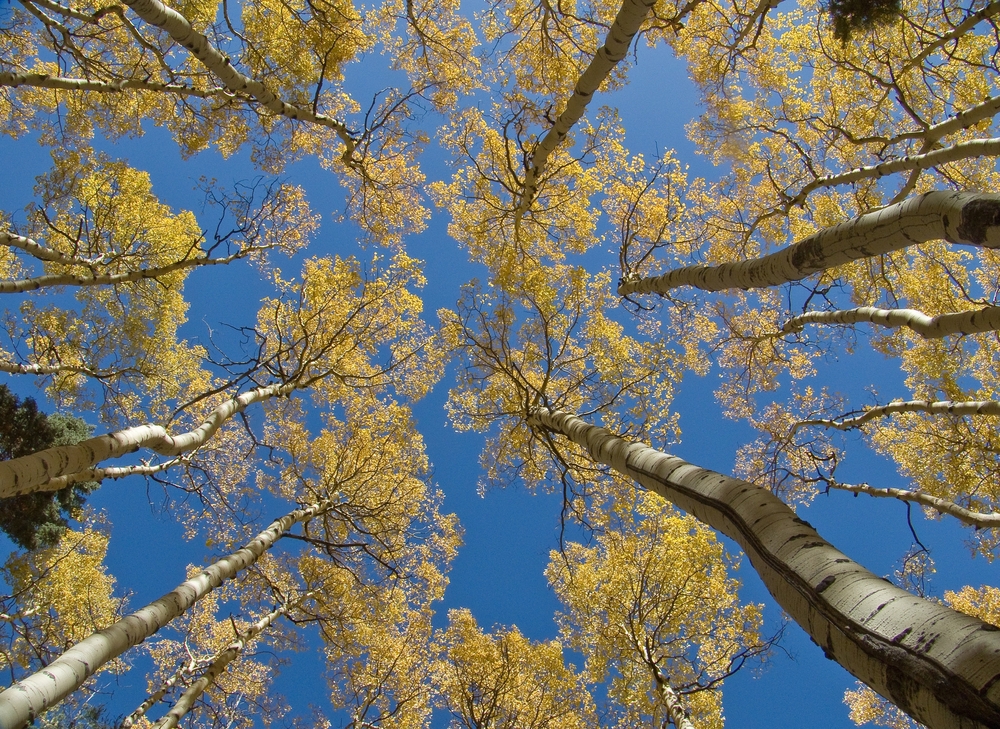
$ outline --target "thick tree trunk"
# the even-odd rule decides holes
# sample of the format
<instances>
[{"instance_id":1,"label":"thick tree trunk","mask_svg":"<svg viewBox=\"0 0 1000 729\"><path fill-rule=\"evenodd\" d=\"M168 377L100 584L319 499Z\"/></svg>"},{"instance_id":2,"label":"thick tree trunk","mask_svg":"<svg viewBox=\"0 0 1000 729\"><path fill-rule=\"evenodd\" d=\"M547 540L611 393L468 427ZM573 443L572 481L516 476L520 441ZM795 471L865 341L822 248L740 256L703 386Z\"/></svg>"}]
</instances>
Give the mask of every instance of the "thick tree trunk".
<instances>
[{"instance_id":1,"label":"thick tree trunk","mask_svg":"<svg viewBox=\"0 0 1000 729\"><path fill-rule=\"evenodd\" d=\"M691 465L640 443L632 443L565 412L537 409L530 418L533 425L565 436L586 449L594 459L631 478L737 542L777 602L833 660L918 721L934 729L1000 728L1000 634L995 627L936 603L916 597L871 573L826 542L784 503L764 488Z\"/></svg>"},{"instance_id":2,"label":"thick tree trunk","mask_svg":"<svg viewBox=\"0 0 1000 729\"><path fill-rule=\"evenodd\" d=\"M162 426L142 425L89 439L74 445L53 447L27 456L0 462L0 498L31 492L61 476L67 476L91 469L107 459L120 457L144 447L149 448L161 455L175 456L199 447L210 439L223 423L242 411L251 404L289 393L297 387L292 383L269 385L249 391L217 407L199 427L186 433L170 436Z\"/></svg>"},{"instance_id":3,"label":"thick tree trunk","mask_svg":"<svg viewBox=\"0 0 1000 729\"><path fill-rule=\"evenodd\" d=\"M241 549L211 565L198 575L186 581L166 595L104 629L79 642L46 667L0 693L0 726L4 729L19 729L77 689L98 669L130 648L144 641L225 581L232 578L253 564L294 525L322 514L334 505L331 499L306 508L298 509L278 519Z\"/></svg>"},{"instance_id":4,"label":"thick tree trunk","mask_svg":"<svg viewBox=\"0 0 1000 729\"><path fill-rule=\"evenodd\" d=\"M672 270L660 276L626 280L618 288L618 294L651 293L664 294L677 287L688 286L708 291L762 288L785 284L858 259L876 256L903 249L910 245L935 240L992 248L1000 247L1000 195L937 191L925 194L825 229L787 248L757 259L713 266L697 265Z\"/></svg>"}]
</instances>

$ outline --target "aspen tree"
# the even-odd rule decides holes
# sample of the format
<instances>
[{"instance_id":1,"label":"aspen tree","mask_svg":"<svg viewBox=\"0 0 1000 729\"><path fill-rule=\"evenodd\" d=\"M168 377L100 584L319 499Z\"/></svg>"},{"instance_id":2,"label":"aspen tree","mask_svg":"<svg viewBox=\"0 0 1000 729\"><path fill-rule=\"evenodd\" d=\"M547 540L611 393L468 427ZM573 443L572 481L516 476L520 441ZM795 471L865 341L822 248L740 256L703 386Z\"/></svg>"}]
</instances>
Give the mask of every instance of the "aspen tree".
<instances>
[{"instance_id":1,"label":"aspen tree","mask_svg":"<svg viewBox=\"0 0 1000 729\"><path fill-rule=\"evenodd\" d=\"M185 616L187 625L173 625L173 630L184 630L184 642L161 639L149 648L159 666L180 666L171 674L165 672L163 683L123 722L123 726L134 726L177 686L167 712L151 725L162 727L174 727L195 709L210 722L225 720L236 726L251 726L255 714L267 713L276 716L282 712L281 699L274 695L272 680L276 669L266 658L255 657L258 642L265 653L279 650L288 640L287 632L277 623L291 614L309 595L294 596L259 617L219 619L217 615L220 596L218 590L202 600ZM239 591L231 590L228 599L240 598Z\"/></svg>"},{"instance_id":2,"label":"aspen tree","mask_svg":"<svg viewBox=\"0 0 1000 729\"><path fill-rule=\"evenodd\" d=\"M239 550L216 562L159 599L81 640L41 670L19 681L0 694L0 716L5 726L17 729L27 724L42 711L54 705L81 686L95 671L151 636L225 581L231 579L251 565L293 526L320 515L335 506L335 497L293 511L278 519Z\"/></svg>"},{"instance_id":3,"label":"aspen tree","mask_svg":"<svg viewBox=\"0 0 1000 729\"><path fill-rule=\"evenodd\" d=\"M912 595L873 575L835 549L781 501L760 487L702 469L636 442L626 440L566 413L538 408L533 422L586 448L595 459L630 477L739 543L773 595L795 621L824 649L825 653L914 718L930 726L991 726L1000 714L1000 704L991 693L990 678L998 672L996 630L981 621ZM965 654L965 660L949 662L948 655Z\"/></svg>"},{"instance_id":4,"label":"aspen tree","mask_svg":"<svg viewBox=\"0 0 1000 729\"><path fill-rule=\"evenodd\" d=\"M3 568L3 576L12 593L4 598L3 612L4 669L15 676L48 664L67 647L111 623L124 605L124 600L115 596L115 581L104 565L109 540L100 523L91 523L78 530L65 530L56 544L32 552L11 554ZM120 662L107 667L117 672L125 668Z\"/></svg>"}]
</instances>

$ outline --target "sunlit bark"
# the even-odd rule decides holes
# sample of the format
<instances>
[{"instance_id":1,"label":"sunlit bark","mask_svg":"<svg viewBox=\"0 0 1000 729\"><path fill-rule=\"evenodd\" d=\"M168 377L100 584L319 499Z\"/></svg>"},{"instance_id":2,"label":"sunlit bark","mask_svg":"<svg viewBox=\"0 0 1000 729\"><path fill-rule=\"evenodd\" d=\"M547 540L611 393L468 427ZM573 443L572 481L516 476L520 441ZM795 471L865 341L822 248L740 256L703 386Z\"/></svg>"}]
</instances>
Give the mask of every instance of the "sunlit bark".
<instances>
[{"instance_id":1,"label":"sunlit bark","mask_svg":"<svg viewBox=\"0 0 1000 729\"><path fill-rule=\"evenodd\" d=\"M858 494L863 493L874 497L893 498L906 502L915 503L935 510L943 514L948 514L977 529L1000 527L1000 514L978 512L967 509L953 502L917 491L893 488L874 488L867 484L847 484L836 482L829 482L830 487Z\"/></svg>"},{"instance_id":2,"label":"sunlit bark","mask_svg":"<svg viewBox=\"0 0 1000 729\"><path fill-rule=\"evenodd\" d=\"M580 120L593 97L617 65L627 54L633 39L655 4L655 0L624 0L603 44L579 79L573 93L559 117L535 148L531 156L518 206L517 217L523 216L533 200L549 156L561 143L575 124ZM678 24L701 0L691 0L677 13L676 20Z\"/></svg>"},{"instance_id":3,"label":"sunlit bark","mask_svg":"<svg viewBox=\"0 0 1000 729\"><path fill-rule=\"evenodd\" d=\"M188 687L165 716L153 725L153 729L175 729L182 718L190 713L199 697L211 686L230 663L241 655L249 642L272 625L280 617L288 613L293 605L287 604L272 611L253 624L228 646L213 658L202 675Z\"/></svg>"},{"instance_id":4,"label":"sunlit bark","mask_svg":"<svg viewBox=\"0 0 1000 729\"><path fill-rule=\"evenodd\" d=\"M867 409L860 415L837 419L829 419L817 418L798 421L792 429L793 433L803 427L810 426L823 426L847 431L879 417L886 417L895 413L914 412L924 412L936 414L947 414L960 416L969 415L1000 415L1000 403L993 401L936 401L915 400L911 401L897 401Z\"/></svg>"},{"instance_id":5,"label":"sunlit bark","mask_svg":"<svg viewBox=\"0 0 1000 729\"><path fill-rule=\"evenodd\" d=\"M183 97L210 98L221 96L227 98L235 98L235 93L227 88L213 88L201 89L181 84L167 84L138 79L122 79L115 81L98 81L80 78L71 78L35 73L20 73L0 72L0 86L15 88L22 86L72 91L91 91L103 93L122 93L128 90L150 91L168 93Z\"/></svg>"},{"instance_id":6,"label":"sunlit bark","mask_svg":"<svg viewBox=\"0 0 1000 729\"><path fill-rule=\"evenodd\" d=\"M906 327L926 338L940 338L953 334L971 334L992 331L1000 329L1000 306L987 306L976 310L943 314L932 317L914 309L883 309L875 307L860 307L848 310L835 311L809 312L789 319L781 329L781 333L793 333L802 330L806 324L845 324L868 323L894 328Z\"/></svg>"},{"instance_id":7,"label":"sunlit bark","mask_svg":"<svg viewBox=\"0 0 1000 729\"><path fill-rule=\"evenodd\" d=\"M157 0L128 0L124 3L146 22L165 31L179 44L187 49L233 92L249 94L260 103L274 113L295 120L300 120L324 126L334 131L346 147L342 157L346 165L353 166L357 164L352 157L357 141L344 122L308 109L291 105L266 88L261 81L245 76L233 66L230 60L210 43L206 36L193 29L185 17Z\"/></svg>"},{"instance_id":8,"label":"sunlit bark","mask_svg":"<svg viewBox=\"0 0 1000 729\"><path fill-rule=\"evenodd\" d=\"M939 191L925 194L822 230L787 248L757 259L713 266L697 265L672 270L659 276L625 281L618 288L618 294L651 293L664 294L677 287L688 286L707 291L764 288L800 280L813 274L856 260L893 252L914 244L943 239L953 243L994 248L1000 247L1000 196L983 194Z\"/></svg>"},{"instance_id":9,"label":"sunlit bark","mask_svg":"<svg viewBox=\"0 0 1000 729\"><path fill-rule=\"evenodd\" d=\"M334 506L334 501L329 499L306 508L298 509L278 519L241 549L218 561L162 597L101 631L79 642L46 667L0 693L0 725L6 729L20 729L46 709L56 704L79 687L99 668L132 647L147 639L225 581L231 579L254 563L295 524L307 521L326 512Z\"/></svg>"},{"instance_id":10,"label":"sunlit bark","mask_svg":"<svg viewBox=\"0 0 1000 729\"><path fill-rule=\"evenodd\" d=\"M86 471L109 459L120 457L144 447L152 450L161 455L176 456L202 445L209 440L222 425L251 404L289 393L297 387L295 383L277 384L249 391L218 406L197 429L172 436L163 427L155 425L137 426L86 440L71 446L59 446L0 463L0 498L33 491L56 478Z\"/></svg>"},{"instance_id":11,"label":"sunlit bark","mask_svg":"<svg viewBox=\"0 0 1000 729\"><path fill-rule=\"evenodd\" d=\"M812 638L830 658L920 722L934 729L999 726L1000 717L1000 635L992 626L928 600L921 599L872 574L827 543L787 505L764 488L700 468L641 444L630 442L567 413L536 408L531 419L535 426L563 435L586 449L596 461L606 464L738 542L778 603Z\"/></svg>"}]
</instances>

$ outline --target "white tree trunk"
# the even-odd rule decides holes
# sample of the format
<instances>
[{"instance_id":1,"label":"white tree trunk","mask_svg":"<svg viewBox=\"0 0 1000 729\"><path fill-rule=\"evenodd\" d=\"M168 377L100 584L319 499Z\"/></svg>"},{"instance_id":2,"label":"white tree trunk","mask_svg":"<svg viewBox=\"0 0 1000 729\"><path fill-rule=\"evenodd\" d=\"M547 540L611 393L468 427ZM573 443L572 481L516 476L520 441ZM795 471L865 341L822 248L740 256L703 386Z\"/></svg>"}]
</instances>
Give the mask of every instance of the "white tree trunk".
<instances>
[{"instance_id":1,"label":"white tree trunk","mask_svg":"<svg viewBox=\"0 0 1000 729\"><path fill-rule=\"evenodd\" d=\"M817 189L853 183L865 179L876 179L902 171L925 170L938 165L974 157L1000 155L1000 138L990 138L959 143L948 147L921 154L909 155L875 165L857 168L847 172L820 177L804 186L801 191L787 202L786 209L796 205L801 205L810 193ZM994 6L1000 7L1000 2L995 2Z\"/></svg>"},{"instance_id":2,"label":"white tree trunk","mask_svg":"<svg viewBox=\"0 0 1000 729\"><path fill-rule=\"evenodd\" d=\"M624 0L603 44L579 79L572 95L556 121L532 152L515 218L520 219L527 211L535 195L549 156L559 145L582 116L593 97L618 63L626 56L633 39L655 4L655 0ZM678 20L688 14L700 0L692 0L677 15Z\"/></svg>"},{"instance_id":3,"label":"white tree trunk","mask_svg":"<svg viewBox=\"0 0 1000 729\"><path fill-rule=\"evenodd\" d=\"M655 687L657 695L662 703L671 722L678 729L695 729L688 715L679 698L667 679L657 667L653 666Z\"/></svg>"},{"instance_id":4,"label":"white tree trunk","mask_svg":"<svg viewBox=\"0 0 1000 729\"><path fill-rule=\"evenodd\" d=\"M254 563L295 524L306 521L329 510L334 504L331 499L306 508L298 509L278 519L240 550L218 561L159 599L76 644L43 669L11 686L0 694L0 726L4 729L19 729L81 686L85 680L101 667L131 647L141 643L225 581L231 579Z\"/></svg>"},{"instance_id":5,"label":"white tree trunk","mask_svg":"<svg viewBox=\"0 0 1000 729\"><path fill-rule=\"evenodd\" d=\"M162 455L175 456L199 447L210 439L222 424L252 404L291 392L297 387L294 383L269 385L249 391L217 407L199 427L186 433L170 436L162 426L142 425L89 439L74 445L53 447L30 455L0 462L0 498L31 492L59 477L74 474L91 469L107 459L120 457L144 447L149 448Z\"/></svg>"},{"instance_id":6,"label":"white tree trunk","mask_svg":"<svg viewBox=\"0 0 1000 729\"><path fill-rule=\"evenodd\" d=\"M838 419L819 418L802 420L795 423L791 430L791 435L806 426L821 426L845 431L857 428L875 418L889 416L896 413L915 412L925 412L935 414L947 414L959 416L972 415L1000 415L1000 403L993 401L939 401L913 400L911 401L894 401L885 405L872 407L866 410L860 415Z\"/></svg>"},{"instance_id":7,"label":"white tree trunk","mask_svg":"<svg viewBox=\"0 0 1000 729\"><path fill-rule=\"evenodd\" d=\"M802 279L814 274L858 259L876 256L903 249L912 244L941 239L954 243L994 248L1000 247L1000 195L936 191L918 196L820 231L789 247L757 259L713 266L697 265L672 270L660 276L627 280L619 286L618 293L623 296L635 293L666 293L677 287L689 286L708 291L770 287Z\"/></svg>"},{"instance_id":8,"label":"white tree trunk","mask_svg":"<svg viewBox=\"0 0 1000 729\"><path fill-rule=\"evenodd\" d=\"M789 319L782 328L781 333L794 333L802 330L806 324L844 324L869 323L891 328L907 327L925 338L941 338L954 334L972 334L1000 330L1000 306L987 306L976 310L943 314L932 317L914 309L885 309L874 307L862 307L846 310L808 312Z\"/></svg>"},{"instance_id":9,"label":"white tree trunk","mask_svg":"<svg viewBox=\"0 0 1000 729\"><path fill-rule=\"evenodd\" d=\"M242 654L247 644L268 628L280 617L289 611L293 605L286 604L270 612L251 626L225 649L214 657L202 675L188 687L167 714L153 725L153 729L175 729L179 721L192 710L197 700L216 680L233 660Z\"/></svg>"},{"instance_id":10,"label":"white tree trunk","mask_svg":"<svg viewBox=\"0 0 1000 729\"><path fill-rule=\"evenodd\" d=\"M1000 514L971 511L953 502L921 492L892 488L879 489L866 484L847 484L836 482L829 482L829 487L858 494L863 493L874 497L887 498L893 498L906 502L914 503L931 508L942 514L948 514L977 529L1000 527Z\"/></svg>"},{"instance_id":11,"label":"white tree trunk","mask_svg":"<svg viewBox=\"0 0 1000 729\"><path fill-rule=\"evenodd\" d=\"M204 266L225 265L249 255L252 248L239 253L217 258L198 256L183 259L166 265L117 273L93 274L48 274L31 278L0 281L0 294L27 292L49 287L62 286L105 286L158 278L175 271Z\"/></svg>"},{"instance_id":12,"label":"white tree trunk","mask_svg":"<svg viewBox=\"0 0 1000 729\"><path fill-rule=\"evenodd\" d=\"M911 594L872 574L826 542L785 504L766 489L692 465L639 443L632 443L564 412L536 409L530 423L565 436L586 449L594 459L635 480L739 544L777 602L833 660L918 721L934 729L1000 728L1000 631L984 622Z\"/></svg>"},{"instance_id":13,"label":"white tree trunk","mask_svg":"<svg viewBox=\"0 0 1000 729\"><path fill-rule=\"evenodd\" d=\"M294 120L300 120L324 126L334 131L346 146L343 158L347 166L357 166L351 159L357 142L344 123L331 117L289 104L267 89L264 84L241 73L232 65L231 61L210 43L206 36L195 30L184 16L157 0L124 0L124 4L133 10L144 21L167 32L176 42L188 50L232 92L248 94L273 113Z\"/></svg>"},{"instance_id":14,"label":"white tree trunk","mask_svg":"<svg viewBox=\"0 0 1000 729\"><path fill-rule=\"evenodd\" d=\"M24 364L20 364L8 361L0 361L0 372L6 372L12 374L17 374L46 375L64 373L71 373L80 374L99 379L111 373L103 373L83 367L56 365Z\"/></svg>"},{"instance_id":15,"label":"white tree trunk","mask_svg":"<svg viewBox=\"0 0 1000 729\"><path fill-rule=\"evenodd\" d=\"M200 89L180 84L166 84L137 79L125 79L114 81L99 81L77 78L70 78L54 76L48 74L0 72L0 86L15 88L22 86L74 91L91 91L103 93L121 93L127 90L138 90L168 93L184 97L210 98L218 96L229 98L236 98L235 93L223 87Z\"/></svg>"}]
</instances>

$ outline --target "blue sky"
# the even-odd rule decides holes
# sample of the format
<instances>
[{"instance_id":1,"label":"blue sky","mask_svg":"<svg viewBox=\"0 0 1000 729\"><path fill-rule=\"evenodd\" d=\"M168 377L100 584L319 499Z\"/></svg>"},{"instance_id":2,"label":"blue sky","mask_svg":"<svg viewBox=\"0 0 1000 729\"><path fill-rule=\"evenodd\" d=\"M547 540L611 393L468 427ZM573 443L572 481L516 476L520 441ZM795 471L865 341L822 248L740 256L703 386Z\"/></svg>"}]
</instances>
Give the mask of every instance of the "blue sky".
<instances>
[{"instance_id":1,"label":"blue sky","mask_svg":"<svg viewBox=\"0 0 1000 729\"><path fill-rule=\"evenodd\" d=\"M452 432L443 410L448 378L415 409L438 483L446 495L444 510L457 512L465 530L465 544L453 566L450 586L438 616L455 607L469 607L482 626L516 625L532 639L548 639L557 635L552 617L557 604L542 575L550 550L557 546L560 500L554 495L532 495L519 488L477 495L479 436ZM731 726L779 729L808 726L835 729L852 726L841 701L844 689L853 687L855 681L822 654L796 626L790 624L782 646L762 672L745 671L725 684L725 707ZM158 486L148 491L140 480L104 484L89 503L108 512L113 526L109 564L122 589L132 592L132 607L155 598L182 580L185 564L203 560L202 550L183 542L179 525L160 513ZM713 175L693 153L682 126L699 112L683 68L667 51L642 48L628 88L596 103L615 103L621 110L631 150L651 155L658 149L674 148L695 174ZM903 504L835 493L800 511L829 541L876 573L888 575L911 541ZM192 182L205 173L225 184L256 175L244 157L224 161L211 151L184 163L165 134L152 129L145 139L122 141L112 152L151 173L157 194L175 208L199 209ZM686 377L675 405L681 416L683 439L674 453L702 466L729 473L737 447L751 437L747 427L721 419L712 392L719 376L714 371L704 378ZM204 337L208 326L251 323L259 293L247 280L248 267L241 264L231 271L193 271L185 288L192 303L186 337ZM424 294L428 319L439 306L453 306L461 284L479 273L446 235L446 217L437 210L427 231L406 243L409 253L426 261L428 284ZM933 584L934 595L969 584L1000 584L998 566L970 558L961 531L948 521L928 521L917 519L919 537L932 549L940 571ZM343 205L337 183L309 159L290 166L287 178L306 187L314 209L325 217L311 252L352 253L355 249L351 227L334 225L330 216ZM30 140L0 142L0 161L19 174L0 177L5 209L11 213L29 202L33 176L47 167L47 156ZM280 685L294 707L304 710L306 702L324 704L317 657L297 656ZM830 383L860 392L854 371L887 370L879 385L889 394L896 385L893 365L861 348L847 360L828 363ZM879 486L902 485L892 466L874 455L862 455L860 443L848 460L849 475ZM120 680L112 712L127 711L145 696L145 678L139 670ZM765 602L770 625L780 622L780 613L747 564L740 572L746 599ZM431 150L426 168L430 176L447 174L439 156ZM29 389L19 380L16 390L27 395ZM363 62L378 66L383 61L376 57ZM367 78L370 86L381 78L375 73Z\"/></svg>"}]
</instances>

